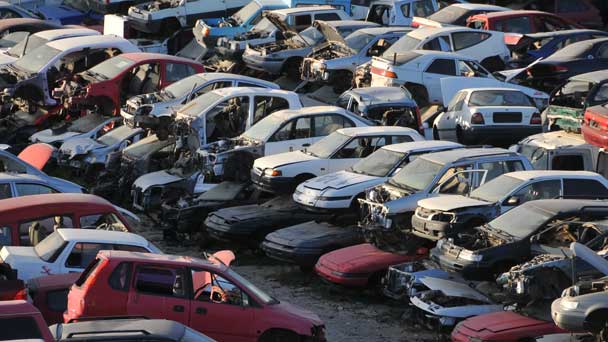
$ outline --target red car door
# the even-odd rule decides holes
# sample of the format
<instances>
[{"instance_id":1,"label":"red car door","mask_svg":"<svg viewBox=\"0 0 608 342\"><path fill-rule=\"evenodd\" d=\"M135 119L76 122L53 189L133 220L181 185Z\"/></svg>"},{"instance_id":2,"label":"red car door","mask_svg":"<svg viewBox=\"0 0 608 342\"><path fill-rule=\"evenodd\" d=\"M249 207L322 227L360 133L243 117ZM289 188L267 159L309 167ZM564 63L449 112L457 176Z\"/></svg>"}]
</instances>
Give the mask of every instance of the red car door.
<instances>
[{"instance_id":1,"label":"red car door","mask_svg":"<svg viewBox=\"0 0 608 342\"><path fill-rule=\"evenodd\" d=\"M257 333L255 329L254 310L259 310L253 304L247 295L233 282L221 276L202 269L192 269L191 274L193 295L190 309L191 313L189 326L219 341L236 342L257 340Z\"/></svg>"},{"instance_id":2,"label":"red car door","mask_svg":"<svg viewBox=\"0 0 608 342\"><path fill-rule=\"evenodd\" d=\"M141 264L136 267L135 274L129 294L127 306L127 315L142 316L150 318L173 320L187 325L189 321L190 305L189 295L185 283L185 269L165 266L145 264Z\"/></svg>"}]
</instances>

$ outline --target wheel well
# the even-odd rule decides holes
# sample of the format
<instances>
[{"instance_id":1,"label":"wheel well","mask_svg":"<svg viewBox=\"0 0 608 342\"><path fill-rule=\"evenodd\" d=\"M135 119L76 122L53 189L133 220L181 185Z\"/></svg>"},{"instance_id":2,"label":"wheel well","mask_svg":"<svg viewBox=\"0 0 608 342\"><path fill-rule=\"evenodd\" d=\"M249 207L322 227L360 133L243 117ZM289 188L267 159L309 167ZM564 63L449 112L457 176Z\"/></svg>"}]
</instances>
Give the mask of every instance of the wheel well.
<instances>
[{"instance_id":1,"label":"wheel well","mask_svg":"<svg viewBox=\"0 0 608 342\"><path fill-rule=\"evenodd\" d=\"M361 192L354 196L351 202L351 206L355 206L357 207L359 206L358 199L363 199L365 197L365 193L363 192Z\"/></svg>"},{"instance_id":2,"label":"wheel well","mask_svg":"<svg viewBox=\"0 0 608 342\"><path fill-rule=\"evenodd\" d=\"M260 342L273 341L269 338L271 338L273 334L277 334L292 335L292 337L298 336L298 340L302 340L300 335L293 331L293 330L278 328L269 328L259 337L258 341ZM294 340L289 339L292 341Z\"/></svg>"},{"instance_id":3,"label":"wheel well","mask_svg":"<svg viewBox=\"0 0 608 342\"><path fill-rule=\"evenodd\" d=\"M315 175L308 173L303 173L305 174L300 174L298 175L294 178L296 182L298 184L306 180L316 177Z\"/></svg>"},{"instance_id":4,"label":"wheel well","mask_svg":"<svg viewBox=\"0 0 608 342\"><path fill-rule=\"evenodd\" d=\"M603 308L601 309L597 309L588 314L585 320L585 324L587 328L593 332L599 332L603 327L604 322L608 321L608 308Z\"/></svg>"}]
</instances>

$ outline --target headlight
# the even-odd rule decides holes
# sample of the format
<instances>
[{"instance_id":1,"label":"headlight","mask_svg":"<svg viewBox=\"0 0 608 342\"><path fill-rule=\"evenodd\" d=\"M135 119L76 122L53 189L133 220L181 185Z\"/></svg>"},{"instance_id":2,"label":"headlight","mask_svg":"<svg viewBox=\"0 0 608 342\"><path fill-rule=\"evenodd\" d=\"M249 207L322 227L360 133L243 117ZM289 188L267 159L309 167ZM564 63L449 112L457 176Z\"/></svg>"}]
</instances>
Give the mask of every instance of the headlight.
<instances>
[{"instance_id":1,"label":"headlight","mask_svg":"<svg viewBox=\"0 0 608 342\"><path fill-rule=\"evenodd\" d=\"M205 26L205 28L204 26L201 32L203 37L208 37L210 33L210 31L209 27Z\"/></svg>"},{"instance_id":2,"label":"headlight","mask_svg":"<svg viewBox=\"0 0 608 342\"><path fill-rule=\"evenodd\" d=\"M264 171L264 175L274 177L283 175L281 174L283 173L279 170L269 169L265 169Z\"/></svg>"},{"instance_id":3,"label":"headlight","mask_svg":"<svg viewBox=\"0 0 608 342\"><path fill-rule=\"evenodd\" d=\"M470 261L478 262L482 260L482 255L477 254L469 250L462 250L459 255L459 258Z\"/></svg>"},{"instance_id":4,"label":"headlight","mask_svg":"<svg viewBox=\"0 0 608 342\"><path fill-rule=\"evenodd\" d=\"M571 301L567 301L563 300L561 303L561 307L565 310L573 310L577 309L579 303L577 302Z\"/></svg>"}]
</instances>

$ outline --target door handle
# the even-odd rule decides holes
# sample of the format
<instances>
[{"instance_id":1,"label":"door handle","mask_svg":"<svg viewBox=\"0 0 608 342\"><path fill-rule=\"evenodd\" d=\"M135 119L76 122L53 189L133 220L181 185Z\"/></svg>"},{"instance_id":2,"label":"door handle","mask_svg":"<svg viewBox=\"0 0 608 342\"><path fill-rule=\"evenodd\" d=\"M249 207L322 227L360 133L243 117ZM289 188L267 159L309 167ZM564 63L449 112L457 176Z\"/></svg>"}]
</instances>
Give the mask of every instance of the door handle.
<instances>
[{"instance_id":1,"label":"door handle","mask_svg":"<svg viewBox=\"0 0 608 342\"><path fill-rule=\"evenodd\" d=\"M205 315L207 313L207 309L203 307L200 307L196 308L195 312L196 314Z\"/></svg>"},{"instance_id":2,"label":"door handle","mask_svg":"<svg viewBox=\"0 0 608 342\"><path fill-rule=\"evenodd\" d=\"M180 305L176 305L173 307L173 311L178 312L184 312L184 306Z\"/></svg>"},{"instance_id":3,"label":"door handle","mask_svg":"<svg viewBox=\"0 0 608 342\"><path fill-rule=\"evenodd\" d=\"M304 147L308 147L312 144L308 143L304 143L306 144L303 144L300 146Z\"/></svg>"}]
</instances>

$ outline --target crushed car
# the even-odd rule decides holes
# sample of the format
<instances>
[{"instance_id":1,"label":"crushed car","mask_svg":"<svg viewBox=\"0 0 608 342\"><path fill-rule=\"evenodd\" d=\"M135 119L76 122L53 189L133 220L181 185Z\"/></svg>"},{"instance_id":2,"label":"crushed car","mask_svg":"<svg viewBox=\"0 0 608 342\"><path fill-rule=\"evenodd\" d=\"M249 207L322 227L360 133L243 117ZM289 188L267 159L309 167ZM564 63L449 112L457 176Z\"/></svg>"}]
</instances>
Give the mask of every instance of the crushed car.
<instances>
[{"instance_id":1,"label":"crushed car","mask_svg":"<svg viewBox=\"0 0 608 342\"><path fill-rule=\"evenodd\" d=\"M47 143L59 149L66 140L73 138L88 138L95 139L100 137L111 129L120 118L112 117L106 117L96 114L89 114L72 121L62 122L48 129L37 132L30 136L29 141L33 143Z\"/></svg>"}]
</instances>

